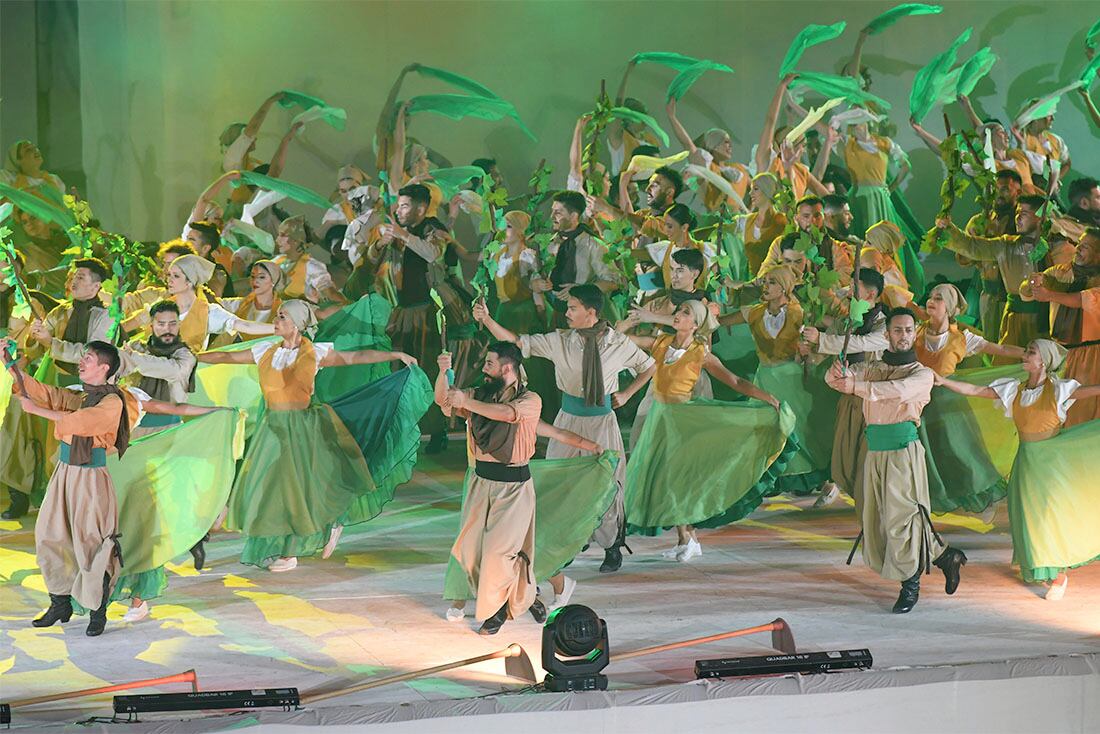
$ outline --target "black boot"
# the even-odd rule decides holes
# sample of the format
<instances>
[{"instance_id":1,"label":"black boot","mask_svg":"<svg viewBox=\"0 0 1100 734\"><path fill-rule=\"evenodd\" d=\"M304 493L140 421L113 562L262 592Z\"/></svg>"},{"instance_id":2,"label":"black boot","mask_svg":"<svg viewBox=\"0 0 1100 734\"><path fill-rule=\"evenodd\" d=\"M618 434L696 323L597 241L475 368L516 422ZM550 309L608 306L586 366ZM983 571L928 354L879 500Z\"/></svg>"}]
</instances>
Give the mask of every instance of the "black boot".
<instances>
[{"instance_id":1,"label":"black boot","mask_svg":"<svg viewBox=\"0 0 1100 734\"><path fill-rule=\"evenodd\" d=\"M446 449L448 442L448 437L445 431L443 431L432 435L425 450L425 453L430 455L442 453Z\"/></svg>"},{"instance_id":2,"label":"black boot","mask_svg":"<svg viewBox=\"0 0 1100 734\"><path fill-rule=\"evenodd\" d=\"M0 518L7 520L14 520L22 517L26 515L29 509L29 497L27 494L17 490L9 488L10 504L9 508L0 514Z\"/></svg>"},{"instance_id":3,"label":"black boot","mask_svg":"<svg viewBox=\"0 0 1100 734\"><path fill-rule=\"evenodd\" d=\"M71 602L71 597L68 595L60 595L50 594L50 606L40 617L33 620L32 625L36 627L48 627L60 621L64 623L69 621L73 612Z\"/></svg>"},{"instance_id":4,"label":"black boot","mask_svg":"<svg viewBox=\"0 0 1100 734\"><path fill-rule=\"evenodd\" d=\"M537 623L542 624L546 621L547 615L546 607L540 599L536 598L534 602L529 609L530 614Z\"/></svg>"},{"instance_id":5,"label":"black boot","mask_svg":"<svg viewBox=\"0 0 1100 734\"><path fill-rule=\"evenodd\" d=\"M600 573L609 573L617 571L621 568L623 558L620 546L617 545L605 550L605 558L599 569Z\"/></svg>"},{"instance_id":6,"label":"black boot","mask_svg":"<svg viewBox=\"0 0 1100 734\"><path fill-rule=\"evenodd\" d=\"M206 557L204 543L209 540L209 533L207 533L197 544L190 549L190 553L194 560L194 568L197 570L202 570L204 566Z\"/></svg>"},{"instance_id":7,"label":"black boot","mask_svg":"<svg viewBox=\"0 0 1100 734\"><path fill-rule=\"evenodd\" d=\"M898 598L892 610L896 614L902 614L907 613L913 609L919 599L920 572L918 571L915 575L901 583L901 590Z\"/></svg>"},{"instance_id":8,"label":"black boot","mask_svg":"<svg viewBox=\"0 0 1100 734\"><path fill-rule=\"evenodd\" d=\"M110 602L111 584L111 580L109 575L104 573L102 602L98 609L91 611L89 615L89 623L86 629L86 636L93 637L101 635L105 631L106 617L106 609Z\"/></svg>"},{"instance_id":9,"label":"black boot","mask_svg":"<svg viewBox=\"0 0 1100 734\"><path fill-rule=\"evenodd\" d=\"M933 563L943 572L945 579L945 591L949 596L956 591L960 581L960 568L966 564L967 560L965 553L960 550L948 546L944 551Z\"/></svg>"},{"instance_id":10,"label":"black boot","mask_svg":"<svg viewBox=\"0 0 1100 734\"><path fill-rule=\"evenodd\" d=\"M478 631L478 635L492 635L496 634L507 620L508 616L508 604L506 603L491 617L486 619Z\"/></svg>"}]
</instances>

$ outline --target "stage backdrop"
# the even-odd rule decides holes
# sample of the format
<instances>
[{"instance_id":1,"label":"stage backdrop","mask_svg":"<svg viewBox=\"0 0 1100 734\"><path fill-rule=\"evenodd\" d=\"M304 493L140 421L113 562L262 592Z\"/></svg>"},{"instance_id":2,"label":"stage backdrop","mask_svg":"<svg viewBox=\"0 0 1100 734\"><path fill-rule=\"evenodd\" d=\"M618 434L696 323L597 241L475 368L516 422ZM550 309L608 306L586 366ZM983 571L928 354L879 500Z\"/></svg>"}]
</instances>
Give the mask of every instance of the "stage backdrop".
<instances>
[{"instance_id":1,"label":"stage backdrop","mask_svg":"<svg viewBox=\"0 0 1100 734\"><path fill-rule=\"evenodd\" d=\"M628 58L638 51L667 50L718 60L735 68L735 75L708 73L681 102L681 119L693 135L715 125L732 131L737 160L747 160L777 81L777 69L793 37L807 23L849 22L841 38L808 50L799 68L835 73L850 54L860 28L893 2L185 2L99 2L79 4L81 136L88 195L106 226L144 239L176 236L196 195L219 171L218 135L227 123L246 120L266 95L283 88L298 89L348 110L348 130L340 133L320 123L312 123L291 150L284 177L330 194L337 166L352 161L372 171L371 139L381 105L398 70L414 61L467 74L512 102L540 140L532 144L512 122L454 121L430 115L415 117L411 131L460 165L482 155L500 158L507 183L520 190L533 166L544 156L555 166L554 185L564 185L569 140L576 117L591 108L602 78L613 95ZM1085 64L1083 34L1097 18L1096 5L1085 2L949 2L941 15L907 18L867 42L863 59L873 72L873 92L892 102L901 144L912 153L914 172L925 184L906 188L919 215L930 218L938 202L939 165L906 124L909 92L915 72L968 26L975 28L962 59L988 44L1001 59L973 94L980 112L1003 119L1019 110L1030 94L1050 91L1076 77ZM1095 142L1079 96L1063 100L1054 129L1077 145L1074 163L1100 173ZM664 91L672 75L668 68L648 64L635 70L628 93L643 100L665 128ZM287 127L293 113L275 107L265 125L257 150L266 159ZM447 91L440 83L409 75L401 96ZM925 120L930 129L942 135L942 117L937 109Z\"/></svg>"}]
</instances>

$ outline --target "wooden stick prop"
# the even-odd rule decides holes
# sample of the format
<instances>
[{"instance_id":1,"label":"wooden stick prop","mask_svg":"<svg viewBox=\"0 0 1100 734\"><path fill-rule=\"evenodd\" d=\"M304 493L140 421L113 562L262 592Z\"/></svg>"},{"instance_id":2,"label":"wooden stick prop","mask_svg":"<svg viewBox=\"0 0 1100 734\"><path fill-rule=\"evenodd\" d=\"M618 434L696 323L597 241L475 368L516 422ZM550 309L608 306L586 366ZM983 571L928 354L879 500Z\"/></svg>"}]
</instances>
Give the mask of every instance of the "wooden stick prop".
<instances>
[{"instance_id":1,"label":"wooden stick prop","mask_svg":"<svg viewBox=\"0 0 1100 734\"><path fill-rule=\"evenodd\" d=\"M21 707L62 700L84 697L144 687L148 687L179 682L189 682L193 692L199 692L197 677L194 668L182 673L164 677L148 679L113 685L17 700L8 703L12 708Z\"/></svg>"},{"instance_id":2,"label":"wooden stick prop","mask_svg":"<svg viewBox=\"0 0 1100 734\"><path fill-rule=\"evenodd\" d=\"M3 351L3 358L6 365L11 364L10 369L12 372L21 395L25 398L29 398L26 388L23 374L16 363L16 355L14 352L14 344L12 344L10 350L6 345Z\"/></svg>"},{"instance_id":3,"label":"wooden stick prop","mask_svg":"<svg viewBox=\"0 0 1100 734\"><path fill-rule=\"evenodd\" d=\"M441 340L441 352L445 354L449 354L446 328L446 319L443 302L436 289L430 288L430 296L437 308L436 317L437 327ZM455 376L453 367L446 371L447 380L449 386L454 386Z\"/></svg>"},{"instance_id":4,"label":"wooden stick prop","mask_svg":"<svg viewBox=\"0 0 1100 734\"><path fill-rule=\"evenodd\" d=\"M5 246L0 245L0 253L8 262L11 268L13 277L16 287L23 298L37 318L41 320L45 319L46 313L44 307L38 302L30 297L29 292L19 272L17 256L14 251Z\"/></svg>"},{"instance_id":5,"label":"wooden stick prop","mask_svg":"<svg viewBox=\"0 0 1100 734\"><path fill-rule=\"evenodd\" d=\"M616 662L623 660L666 651L762 632L772 631L772 648L788 654L795 654L796 650L793 635L788 624L780 617L771 622L766 624L683 641L670 643L612 655L611 662Z\"/></svg>"}]
</instances>

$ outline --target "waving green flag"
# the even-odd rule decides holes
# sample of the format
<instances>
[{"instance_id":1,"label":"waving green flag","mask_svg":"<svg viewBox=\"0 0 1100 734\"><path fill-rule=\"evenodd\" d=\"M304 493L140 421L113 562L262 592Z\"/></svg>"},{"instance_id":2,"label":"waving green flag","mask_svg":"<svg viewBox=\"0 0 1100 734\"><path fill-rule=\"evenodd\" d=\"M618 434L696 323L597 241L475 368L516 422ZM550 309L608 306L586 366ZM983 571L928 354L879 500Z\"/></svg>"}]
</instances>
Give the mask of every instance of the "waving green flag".
<instances>
[{"instance_id":1,"label":"waving green flag","mask_svg":"<svg viewBox=\"0 0 1100 734\"><path fill-rule=\"evenodd\" d=\"M657 63L681 71L689 68L702 61L696 58L673 52L643 52L635 55L632 59L633 64L646 63Z\"/></svg>"},{"instance_id":2,"label":"waving green flag","mask_svg":"<svg viewBox=\"0 0 1100 734\"><path fill-rule=\"evenodd\" d=\"M938 14L943 12L942 6L919 3L905 3L895 7L871 20L864 30L870 35L875 35L890 27L903 18L908 16Z\"/></svg>"},{"instance_id":3,"label":"waving green flag","mask_svg":"<svg viewBox=\"0 0 1100 734\"><path fill-rule=\"evenodd\" d=\"M779 75L780 80L789 73L793 71L798 64L805 50L813 46L836 38L842 34L846 26L844 20L829 26L811 24L805 27L796 37L790 46L780 68Z\"/></svg>"},{"instance_id":4,"label":"waving green flag","mask_svg":"<svg viewBox=\"0 0 1100 734\"><path fill-rule=\"evenodd\" d=\"M959 48L968 41L972 33L972 28L967 28L947 50L937 55L925 66L917 72L910 95L910 117L918 123L922 121L938 100L942 98L945 78L950 74L950 70L954 66Z\"/></svg>"},{"instance_id":5,"label":"waving green flag","mask_svg":"<svg viewBox=\"0 0 1100 734\"><path fill-rule=\"evenodd\" d=\"M486 87L472 79L444 69L420 65L416 65L415 71L422 76L436 79L474 95L483 97L494 98L498 96Z\"/></svg>"},{"instance_id":6,"label":"waving green flag","mask_svg":"<svg viewBox=\"0 0 1100 734\"><path fill-rule=\"evenodd\" d=\"M449 94L418 95L409 100L408 114L423 112L430 112L444 116L454 120L459 120L469 117L494 121L509 117L515 120L525 134L533 140L538 140L521 120L513 105L505 100L494 97L473 96Z\"/></svg>"},{"instance_id":7,"label":"waving green flag","mask_svg":"<svg viewBox=\"0 0 1100 734\"><path fill-rule=\"evenodd\" d=\"M682 70L673 80L668 88L666 99L670 100L674 99L679 100L702 75L709 70L733 73L733 69L726 65L707 60L702 60Z\"/></svg>"},{"instance_id":8,"label":"waving green flag","mask_svg":"<svg viewBox=\"0 0 1100 734\"><path fill-rule=\"evenodd\" d=\"M642 124L649 128L661 141L663 146L669 146L669 139L666 133L652 116L624 107L615 107L610 110L610 113L614 118Z\"/></svg>"},{"instance_id":9,"label":"waving green flag","mask_svg":"<svg viewBox=\"0 0 1100 734\"><path fill-rule=\"evenodd\" d=\"M438 186L443 194L444 200L449 201L456 195L462 186L473 179L485 176L484 170L477 166L461 166L457 167L434 169L430 171L432 182Z\"/></svg>"},{"instance_id":10,"label":"waving green flag","mask_svg":"<svg viewBox=\"0 0 1100 734\"><path fill-rule=\"evenodd\" d=\"M288 89L281 92L283 96L279 101L279 105L285 108L289 108L296 105L305 110L318 106L326 106L325 101L317 97L293 90Z\"/></svg>"},{"instance_id":11,"label":"waving green flag","mask_svg":"<svg viewBox=\"0 0 1100 734\"><path fill-rule=\"evenodd\" d=\"M57 206L33 192L14 188L6 184L0 183L0 195L8 199L18 208L35 218L47 223L55 224L67 232L72 227L76 225L76 221L71 212L62 206ZM41 188L43 192L47 191L50 187L48 185Z\"/></svg>"},{"instance_id":12,"label":"waving green flag","mask_svg":"<svg viewBox=\"0 0 1100 734\"><path fill-rule=\"evenodd\" d=\"M842 98L854 105L864 105L871 102L881 110L889 110L891 105L885 100L861 89L857 80L851 77L804 71L800 71L792 86L803 86L829 99Z\"/></svg>"},{"instance_id":13,"label":"waving green flag","mask_svg":"<svg viewBox=\"0 0 1100 734\"><path fill-rule=\"evenodd\" d=\"M1100 19L1097 22L1093 24L1087 33L1086 38L1086 48L1095 49L1100 43Z\"/></svg>"},{"instance_id":14,"label":"waving green flag","mask_svg":"<svg viewBox=\"0 0 1100 734\"><path fill-rule=\"evenodd\" d=\"M252 186L283 194L292 200L326 209L331 206L331 202L319 194L305 187L282 179L274 178L251 171L242 171L239 182ZM231 185L238 185L235 180Z\"/></svg>"},{"instance_id":15,"label":"waving green flag","mask_svg":"<svg viewBox=\"0 0 1100 734\"><path fill-rule=\"evenodd\" d=\"M978 82L987 75L998 59L989 47L984 47L972 56L961 68L957 82L956 91L956 96L970 95Z\"/></svg>"}]
</instances>

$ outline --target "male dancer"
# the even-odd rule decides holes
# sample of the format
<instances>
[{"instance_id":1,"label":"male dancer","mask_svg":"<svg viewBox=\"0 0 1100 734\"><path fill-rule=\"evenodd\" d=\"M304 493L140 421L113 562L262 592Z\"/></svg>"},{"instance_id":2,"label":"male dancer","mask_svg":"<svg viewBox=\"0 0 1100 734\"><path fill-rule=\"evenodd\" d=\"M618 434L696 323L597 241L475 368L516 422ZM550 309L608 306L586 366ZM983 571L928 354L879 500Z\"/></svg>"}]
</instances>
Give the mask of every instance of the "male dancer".
<instances>
[{"instance_id":1,"label":"male dancer","mask_svg":"<svg viewBox=\"0 0 1100 734\"><path fill-rule=\"evenodd\" d=\"M476 619L483 622L478 634L495 635L506 620L529 610L536 622L543 623L547 609L536 597L538 591L533 579L535 516L535 491L528 463L535 452L536 432L541 410L541 398L520 381L521 351L511 342L498 342L489 346L482 373L488 378L481 387L458 391L448 384L447 372L451 367L451 354L445 353L438 357L439 372L435 384L435 400L446 417L455 414L467 419L467 436L475 463L462 512L461 528L452 551L477 596Z\"/></svg>"},{"instance_id":2,"label":"male dancer","mask_svg":"<svg viewBox=\"0 0 1100 734\"><path fill-rule=\"evenodd\" d=\"M621 567L625 533L623 494L626 461L622 437L613 408L620 407L624 401L618 390L618 374L624 370L632 370L636 376L628 394L633 394L648 379L655 368L653 359L599 316L603 306L603 293L594 285L576 285L569 289L565 317L570 328L544 334L516 335L493 320L483 300L474 306L474 316L499 340L518 344L524 357L537 356L554 362L557 386L562 391L562 407L553 424L619 453L620 461L616 471L618 488L614 502L591 539L606 550L600 572L615 572ZM582 453L551 438L545 458L569 458Z\"/></svg>"},{"instance_id":3,"label":"male dancer","mask_svg":"<svg viewBox=\"0 0 1100 734\"><path fill-rule=\"evenodd\" d=\"M52 476L35 526L36 558L52 602L44 614L32 622L35 627L48 627L59 621L67 623L72 613L71 597L92 611L86 635L97 636L104 632L108 604L113 581L122 565L118 542L118 516L114 487L105 463L107 450L117 450L121 457L129 443L129 423L123 394L110 382L121 365L117 349L104 341L91 341L79 361L78 374L84 387L83 394L47 385L17 371L13 362L6 363L14 379L13 390L26 389L26 395L17 395L24 411L53 421L55 435L61 442L60 460ZM2 341L6 358L13 352L10 339Z\"/></svg>"},{"instance_id":4,"label":"male dancer","mask_svg":"<svg viewBox=\"0 0 1100 734\"><path fill-rule=\"evenodd\" d=\"M888 347L881 360L870 360L849 366L838 360L828 372L825 381L837 391L862 397L868 450L859 482L862 500L861 529L864 562L883 577L901 582L901 591L892 611L899 614L910 612L918 601L921 572L929 572L933 563L944 572L946 594L954 594L960 580L960 567L966 563L965 553L944 544L932 526L929 513L929 492L924 450L918 438L917 427L924 406L930 401L935 373L918 362L913 348L917 325L915 314L906 308L894 308L887 316Z\"/></svg>"}]
</instances>

